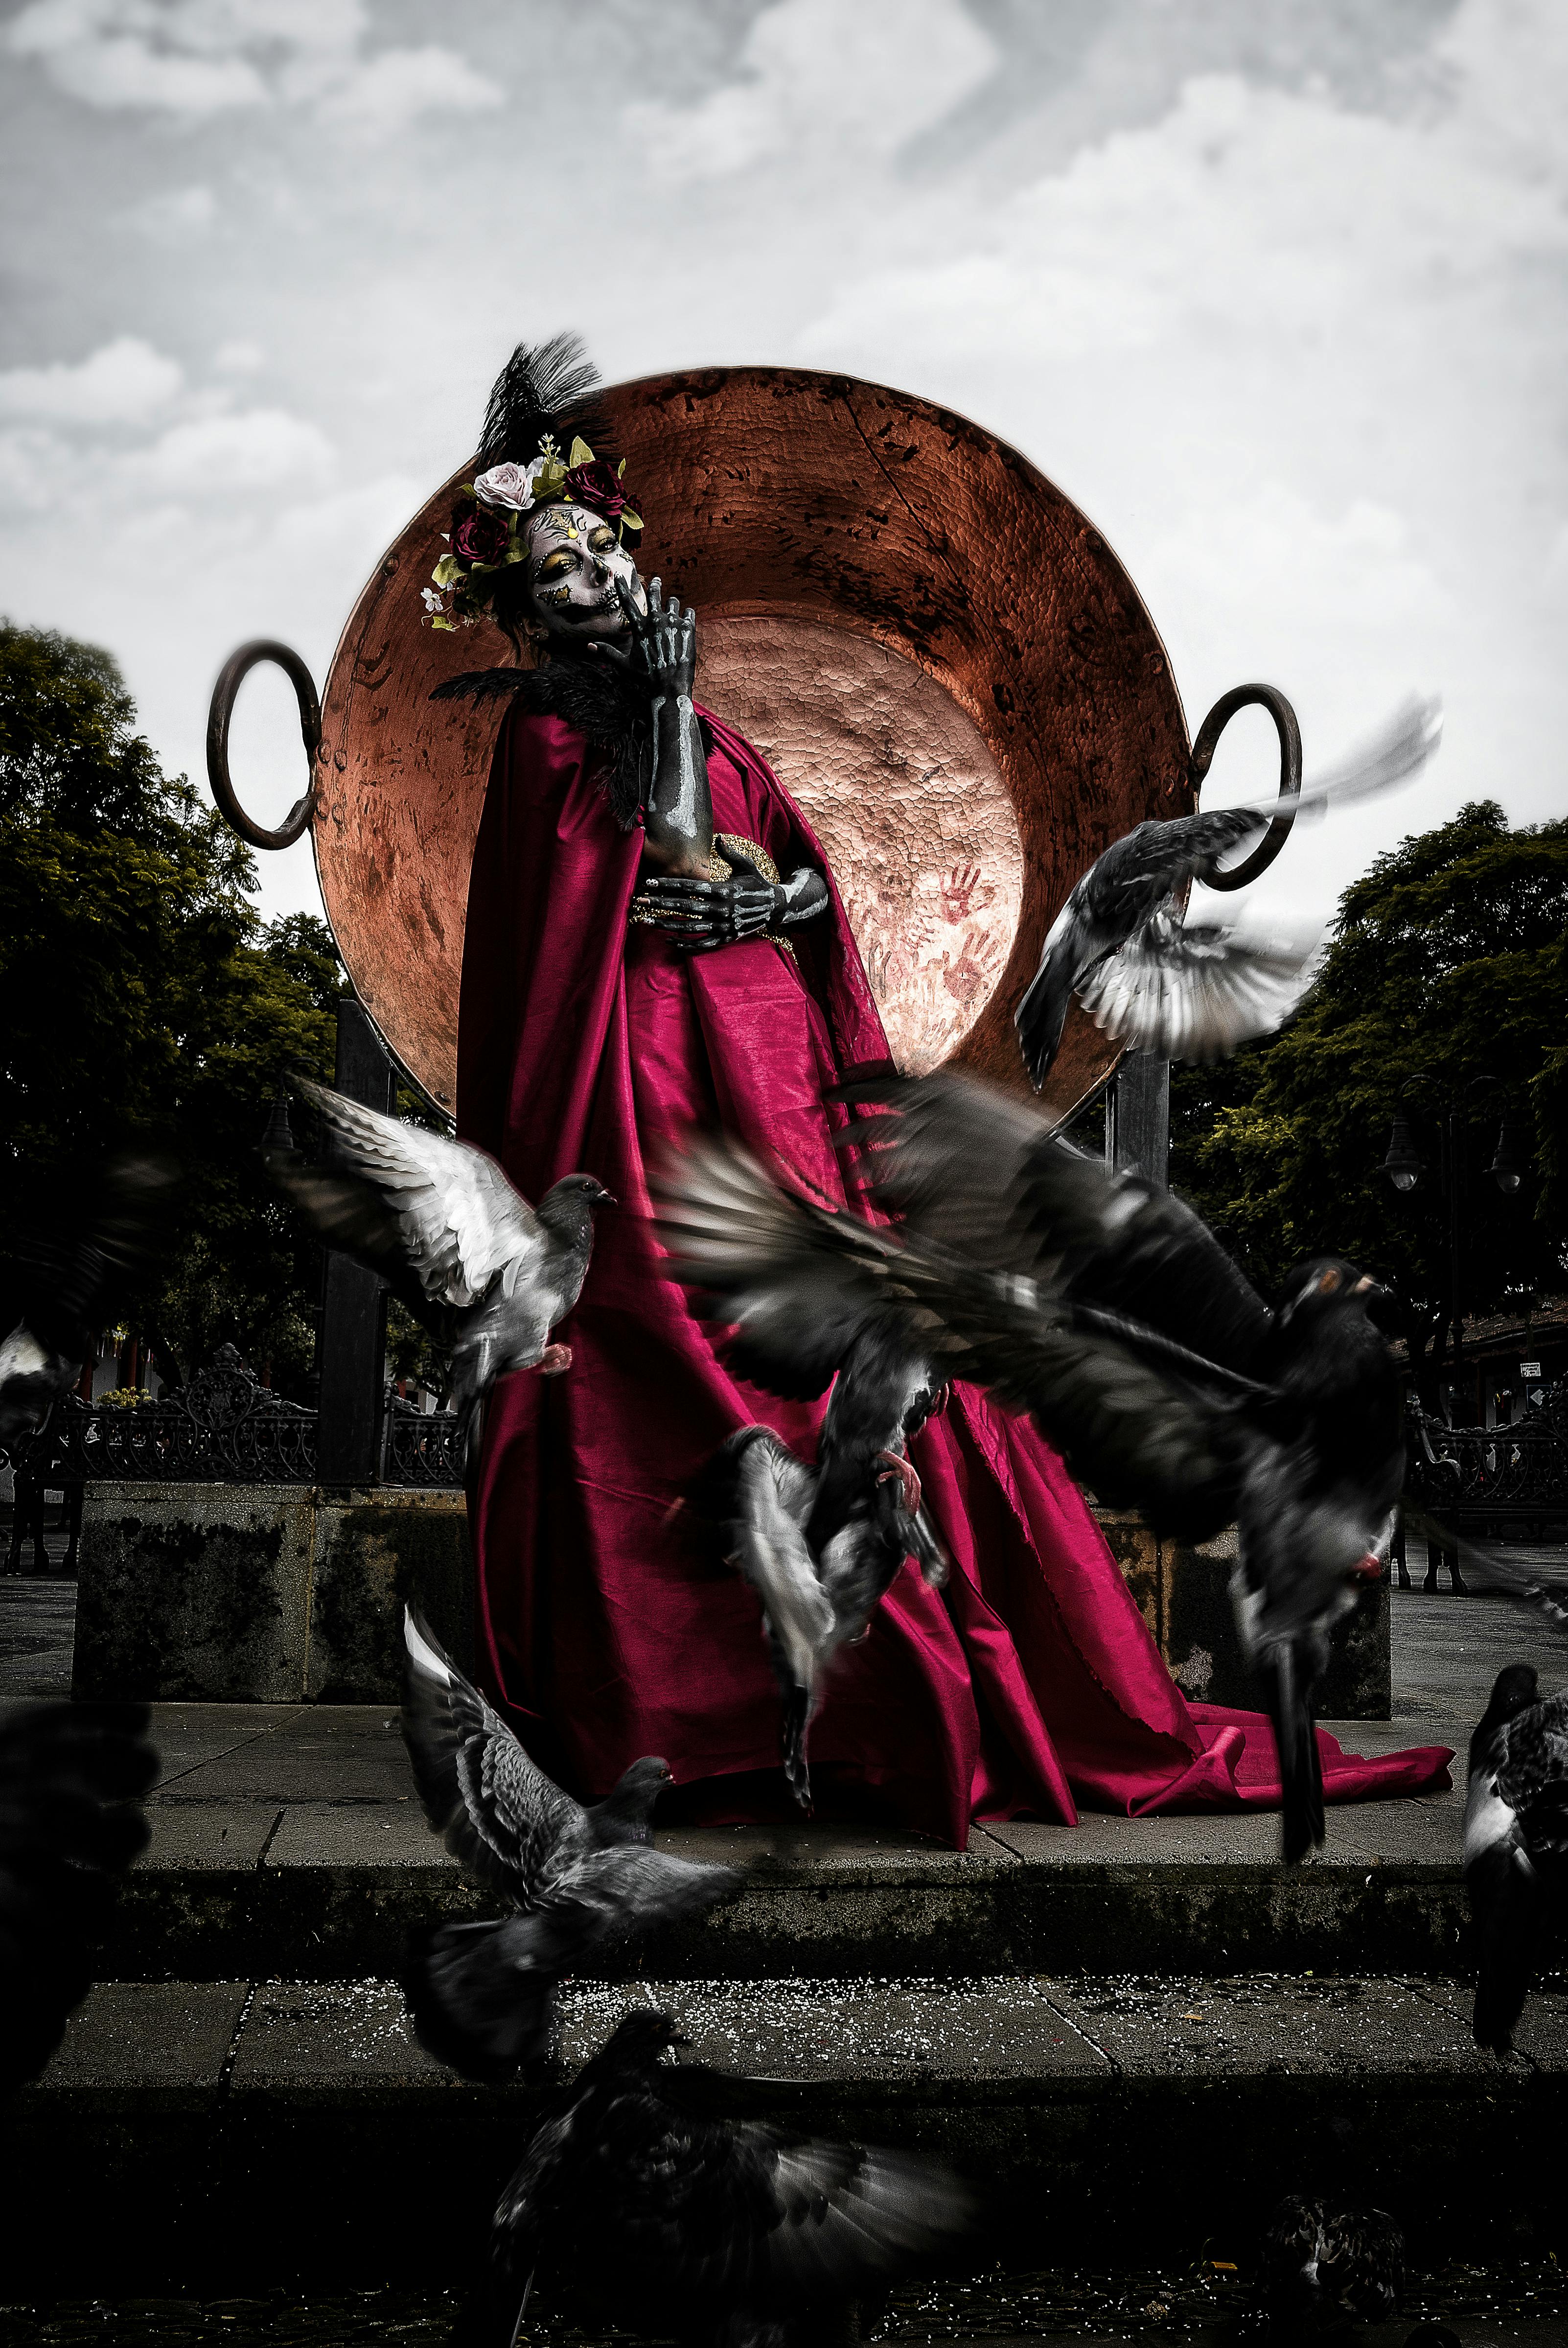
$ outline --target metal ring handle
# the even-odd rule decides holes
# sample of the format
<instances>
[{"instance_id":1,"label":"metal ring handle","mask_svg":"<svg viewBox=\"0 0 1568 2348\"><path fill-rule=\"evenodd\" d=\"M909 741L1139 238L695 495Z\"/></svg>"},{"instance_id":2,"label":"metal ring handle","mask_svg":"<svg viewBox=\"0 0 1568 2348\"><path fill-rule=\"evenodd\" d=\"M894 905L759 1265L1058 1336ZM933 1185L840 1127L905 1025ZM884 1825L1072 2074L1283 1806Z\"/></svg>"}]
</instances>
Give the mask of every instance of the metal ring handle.
<instances>
[{"instance_id":1,"label":"metal ring handle","mask_svg":"<svg viewBox=\"0 0 1568 2348\"><path fill-rule=\"evenodd\" d=\"M215 685L210 708L207 736L208 774L214 799L229 825L252 847L280 850L292 845L308 830L316 802L315 761L322 736L321 709L315 686L306 664L292 648L275 641L255 641L242 645L229 658ZM232 709L240 685L252 667L266 661L278 665L288 676L294 688L310 777L307 789L275 830L256 823L240 805L228 769L228 738Z\"/></svg>"},{"instance_id":2,"label":"metal ring handle","mask_svg":"<svg viewBox=\"0 0 1568 2348\"><path fill-rule=\"evenodd\" d=\"M1266 708L1275 724L1280 746L1280 801L1294 801L1299 795L1303 775L1300 728L1291 704L1276 687L1261 684L1245 684L1229 690L1212 706L1194 742L1188 773L1196 791L1207 775L1221 735L1232 716L1244 707L1255 705ZM1292 805L1275 815L1257 848L1237 866L1204 875L1204 886L1220 892L1238 890L1259 878L1278 855L1295 822L1296 808Z\"/></svg>"}]
</instances>

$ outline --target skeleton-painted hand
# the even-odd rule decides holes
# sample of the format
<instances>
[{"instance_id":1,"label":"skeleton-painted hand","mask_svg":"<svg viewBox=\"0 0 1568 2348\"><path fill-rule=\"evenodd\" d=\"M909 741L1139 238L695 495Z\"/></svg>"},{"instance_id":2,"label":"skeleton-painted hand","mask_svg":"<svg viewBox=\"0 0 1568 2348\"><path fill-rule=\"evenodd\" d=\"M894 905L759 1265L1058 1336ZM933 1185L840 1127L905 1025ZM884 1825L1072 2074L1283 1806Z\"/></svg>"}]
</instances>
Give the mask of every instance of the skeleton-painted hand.
<instances>
[{"instance_id":1,"label":"skeleton-painted hand","mask_svg":"<svg viewBox=\"0 0 1568 2348\"><path fill-rule=\"evenodd\" d=\"M684 613L676 598L664 604L661 579L653 578L648 585L646 613L641 611L622 582L616 582L616 592L628 626L620 645L600 639L587 648L597 656L610 660L628 675L645 685L651 701L690 700L693 690L695 661L695 614L689 607Z\"/></svg>"},{"instance_id":2,"label":"skeleton-painted hand","mask_svg":"<svg viewBox=\"0 0 1568 2348\"><path fill-rule=\"evenodd\" d=\"M785 882L769 883L745 854L727 846L723 852L733 869L731 879L720 882L682 876L648 880L642 892L651 902L656 925L665 929L685 952L705 953L753 937L779 933L819 913L828 901L825 882L813 867L800 867Z\"/></svg>"}]
</instances>

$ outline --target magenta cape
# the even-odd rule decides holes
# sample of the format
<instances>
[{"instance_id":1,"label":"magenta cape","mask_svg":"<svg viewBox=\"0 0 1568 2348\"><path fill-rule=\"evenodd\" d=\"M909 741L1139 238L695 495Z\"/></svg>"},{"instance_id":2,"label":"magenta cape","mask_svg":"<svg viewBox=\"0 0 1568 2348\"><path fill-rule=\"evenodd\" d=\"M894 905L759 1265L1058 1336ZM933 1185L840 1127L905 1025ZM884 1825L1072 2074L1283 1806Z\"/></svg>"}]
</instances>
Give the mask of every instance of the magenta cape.
<instances>
[{"instance_id":1,"label":"magenta cape","mask_svg":"<svg viewBox=\"0 0 1568 2348\"><path fill-rule=\"evenodd\" d=\"M731 1429L762 1420L810 1454L821 1407L785 1404L729 1374L658 1266L648 1227L645 1167L665 1138L716 1122L822 1193L844 1196L823 1091L855 1068L887 1066L887 1045L840 901L799 939L799 963L768 940L687 959L654 931L627 926L643 835L618 831L595 778L594 753L563 720L513 712L500 736L474 861L462 982L457 1124L533 1199L569 1170L590 1170L620 1203L600 1213L594 1258L577 1311L557 1333L575 1352L569 1375L503 1378L492 1396L471 1506L477 1564L477 1647L481 1675L539 1761L582 1796L600 1796L637 1756L661 1754L686 1794L681 1815L716 1823L792 1815L778 1763L779 1704L753 1595L677 1501L684 1485ZM948 1589L933 1593L907 1562L862 1643L835 1665L811 1738L820 1808L877 1813L963 1847L972 1820L1028 1815L1074 1823L1079 1805L1128 1814L1277 1805L1273 1740L1263 1715L1189 1704L1174 1684L1079 1490L1037 1431L963 1386L913 1447L927 1500L955 1561ZM741 736L716 722L710 767L715 829L759 841L784 871L824 852L764 761ZM1360 1761L1322 1737L1327 1799L1409 1794L1447 1783L1445 1748Z\"/></svg>"}]
</instances>

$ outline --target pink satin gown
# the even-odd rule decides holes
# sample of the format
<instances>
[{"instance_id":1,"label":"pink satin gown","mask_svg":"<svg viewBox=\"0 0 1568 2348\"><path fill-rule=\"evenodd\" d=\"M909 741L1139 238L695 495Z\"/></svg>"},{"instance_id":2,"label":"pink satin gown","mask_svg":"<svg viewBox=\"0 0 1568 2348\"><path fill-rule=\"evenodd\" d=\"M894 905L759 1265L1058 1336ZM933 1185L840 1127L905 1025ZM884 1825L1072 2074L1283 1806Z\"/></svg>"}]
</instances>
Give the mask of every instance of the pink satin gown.
<instances>
[{"instance_id":1,"label":"pink satin gown","mask_svg":"<svg viewBox=\"0 0 1568 2348\"><path fill-rule=\"evenodd\" d=\"M457 1129L494 1154L531 1199L569 1170L593 1172L620 1203L600 1212L594 1259L577 1311L556 1333L574 1349L569 1374L503 1378L492 1397L470 1509L478 1566L477 1643L481 1677L541 1764L583 1797L600 1796L640 1754L662 1755L682 1789L661 1812L715 1823L794 1816L778 1764L779 1705L754 1595L679 1501L684 1486L731 1429L762 1420L810 1456L821 1408L784 1403L732 1376L660 1270L647 1224L647 1167L690 1127L720 1125L822 1194L845 1196L824 1091L853 1072L887 1066L887 1047L840 902L797 937L798 960L769 940L688 958L658 932L627 925L643 836L616 829L584 738L559 718L512 712L499 739L475 858L463 971ZM1034 1427L963 1385L912 1447L928 1504L955 1562L948 1589L932 1592L907 1562L862 1643L835 1663L810 1741L818 1815L880 1816L962 1847L973 1820L1028 1816L1074 1823L1080 1806L1130 1814L1277 1805L1273 1740L1264 1715L1188 1704L1173 1683L1080 1492ZM777 779L744 739L711 718L714 829L761 844L783 871L826 858ZM1445 1748L1359 1761L1323 1738L1327 1799L1415 1793L1447 1782Z\"/></svg>"}]
</instances>

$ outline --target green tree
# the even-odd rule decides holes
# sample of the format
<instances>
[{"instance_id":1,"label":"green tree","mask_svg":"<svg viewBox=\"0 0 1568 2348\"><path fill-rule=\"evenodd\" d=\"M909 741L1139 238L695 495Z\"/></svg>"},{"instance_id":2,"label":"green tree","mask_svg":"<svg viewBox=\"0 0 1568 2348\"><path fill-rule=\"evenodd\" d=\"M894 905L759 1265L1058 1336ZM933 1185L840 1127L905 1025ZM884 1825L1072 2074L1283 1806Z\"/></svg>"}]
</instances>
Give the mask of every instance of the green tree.
<instances>
[{"instance_id":1,"label":"green tree","mask_svg":"<svg viewBox=\"0 0 1568 2348\"><path fill-rule=\"evenodd\" d=\"M170 1365L188 1368L227 1337L287 1390L298 1387L310 1368L320 1259L267 1188L255 1151L270 1105L293 1070L331 1078L334 1041L333 1003L345 983L325 923L300 915L263 927L250 901L258 884L253 858L183 778L168 778L134 725L135 708L108 655L56 633L0 624L0 972L8 1014L0 1046L0 1231L48 1220L109 1153L138 1139L171 1148L187 1173L179 1225L164 1276L132 1301L138 1321Z\"/></svg>"},{"instance_id":2,"label":"green tree","mask_svg":"<svg viewBox=\"0 0 1568 2348\"><path fill-rule=\"evenodd\" d=\"M1383 856L1345 894L1322 975L1289 1027L1214 1069L1181 1069L1173 1081L1173 1179L1215 1226L1265 1290L1276 1286L1293 1262L1315 1252L1341 1252L1388 1281L1399 1300L1417 1375L1430 1379L1449 1303L1448 1219L1439 1183L1440 1124L1450 1101L1459 1107L1459 1169L1463 1231L1461 1311L1471 1313L1562 1291L1568 1264L1568 821L1510 829L1500 806L1483 801ZM1516 1195L1502 1196L1485 1174L1505 1106L1534 1124L1533 1167ZM1378 1169L1396 1108L1406 1111L1429 1169L1413 1192L1399 1195Z\"/></svg>"}]
</instances>

